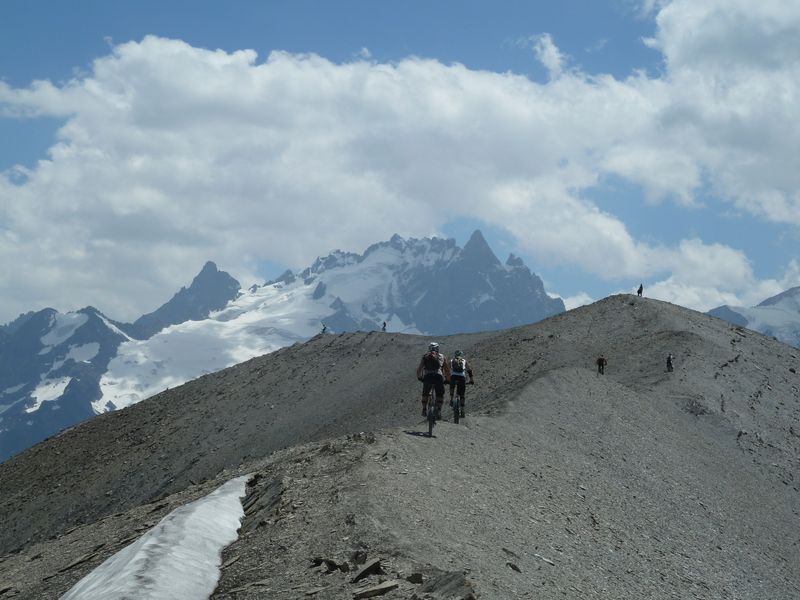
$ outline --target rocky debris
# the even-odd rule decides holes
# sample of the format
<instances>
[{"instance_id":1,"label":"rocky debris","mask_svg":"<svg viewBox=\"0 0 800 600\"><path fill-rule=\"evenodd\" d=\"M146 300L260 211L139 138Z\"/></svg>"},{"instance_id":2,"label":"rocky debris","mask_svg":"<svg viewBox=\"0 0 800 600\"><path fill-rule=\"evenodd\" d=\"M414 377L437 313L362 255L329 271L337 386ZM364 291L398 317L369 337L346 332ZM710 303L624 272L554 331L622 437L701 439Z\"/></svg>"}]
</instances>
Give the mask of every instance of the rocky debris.
<instances>
[{"instance_id":1,"label":"rocky debris","mask_svg":"<svg viewBox=\"0 0 800 600\"><path fill-rule=\"evenodd\" d=\"M419 588L418 592L422 594L432 594L444 598L464 598L475 593L471 583L462 572L445 572L434 576Z\"/></svg>"},{"instance_id":2,"label":"rocky debris","mask_svg":"<svg viewBox=\"0 0 800 600\"><path fill-rule=\"evenodd\" d=\"M398 580L390 580L385 582L354 592L353 597L355 600L383 595L399 587L401 582Z\"/></svg>"},{"instance_id":3,"label":"rocky debris","mask_svg":"<svg viewBox=\"0 0 800 600\"><path fill-rule=\"evenodd\" d=\"M326 558L314 557L316 558L311 559L312 567L317 567L324 566L327 573L331 573L335 571L350 572L350 565L346 561L340 563L334 560Z\"/></svg>"},{"instance_id":4,"label":"rocky debris","mask_svg":"<svg viewBox=\"0 0 800 600\"><path fill-rule=\"evenodd\" d=\"M424 579L423 574L419 572L415 572L410 574L406 578L406 580L414 584L419 584L423 583Z\"/></svg>"},{"instance_id":5,"label":"rocky debris","mask_svg":"<svg viewBox=\"0 0 800 600\"><path fill-rule=\"evenodd\" d=\"M377 558L369 561L358 571L351 581L352 583L356 583L368 576L383 573L381 566L381 560Z\"/></svg>"},{"instance_id":6,"label":"rocky debris","mask_svg":"<svg viewBox=\"0 0 800 600\"><path fill-rule=\"evenodd\" d=\"M506 564L509 568L519 573L521 573L521 569L515 564L509 561L507 561Z\"/></svg>"}]
</instances>

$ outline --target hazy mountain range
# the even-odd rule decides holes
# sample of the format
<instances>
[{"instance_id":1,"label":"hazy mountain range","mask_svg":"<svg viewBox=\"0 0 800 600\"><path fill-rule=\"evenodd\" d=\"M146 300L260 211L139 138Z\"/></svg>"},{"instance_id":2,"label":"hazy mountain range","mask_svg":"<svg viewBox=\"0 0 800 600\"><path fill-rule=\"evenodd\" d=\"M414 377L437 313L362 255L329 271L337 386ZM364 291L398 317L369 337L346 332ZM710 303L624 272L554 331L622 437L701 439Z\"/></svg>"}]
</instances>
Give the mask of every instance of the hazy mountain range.
<instances>
[{"instance_id":1,"label":"hazy mountain range","mask_svg":"<svg viewBox=\"0 0 800 600\"><path fill-rule=\"evenodd\" d=\"M737 307L724 305L711 310L709 314L743 327L754 330L775 338L785 343L800 348L800 287L795 287L763 301L755 307Z\"/></svg>"}]
</instances>

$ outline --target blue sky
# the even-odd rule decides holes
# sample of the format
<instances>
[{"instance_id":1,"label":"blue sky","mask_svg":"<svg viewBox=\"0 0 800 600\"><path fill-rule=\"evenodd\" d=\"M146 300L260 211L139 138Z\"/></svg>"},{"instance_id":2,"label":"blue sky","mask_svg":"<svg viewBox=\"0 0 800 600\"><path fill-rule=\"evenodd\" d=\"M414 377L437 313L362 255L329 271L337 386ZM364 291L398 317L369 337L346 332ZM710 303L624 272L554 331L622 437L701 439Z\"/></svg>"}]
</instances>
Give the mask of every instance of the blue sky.
<instances>
[{"instance_id":1,"label":"blue sky","mask_svg":"<svg viewBox=\"0 0 800 600\"><path fill-rule=\"evenodd\" d=\"M464 241L480 227L502 261L513 251L572 307L643 283L648 294L704 311L721 303L750 305L800 282L797 258L800 217L797 100L800 95L800 7L776 0L698 0L350 2L55 2L7 0L0 5L0 256L7 267L0 274L0 323L45 305L68 311L92 303L114 318L133 319L163 302L211 259L246 283L267 278L286 267L298 269L334 248L359 252L396 232L408 238L438 234Z\"/></svg>"}]
</instances>

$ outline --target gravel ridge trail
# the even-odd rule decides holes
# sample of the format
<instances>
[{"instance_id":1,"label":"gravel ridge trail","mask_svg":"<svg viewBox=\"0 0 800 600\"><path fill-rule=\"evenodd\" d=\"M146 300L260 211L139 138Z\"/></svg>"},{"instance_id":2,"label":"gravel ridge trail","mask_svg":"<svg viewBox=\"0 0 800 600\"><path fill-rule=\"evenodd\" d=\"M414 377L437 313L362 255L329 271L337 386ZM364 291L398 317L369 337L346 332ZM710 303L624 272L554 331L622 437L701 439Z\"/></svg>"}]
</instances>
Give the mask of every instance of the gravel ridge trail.
<instances>
[{"instance_id":1,"label":"gravel ridge trail","mask_svg":"<svg viewBox=\"0 0 800 600\"><path fill-rule=\"evenodd\" d=\"M205 494L236 475L253 473L240 539L226 550L217 598L352 598L380 584L391 588L385 598L796 598L800 597L800 387L796 372L798 351L759 334L668 303L619 295L524 328L437 339L446 351L464 348L476 371L476 385L467 389L467 418L457 426L449 422L448 411L430 439L424 436L414 369L428 338L378 333L323 336L194 381L122 411L101 416L0 465L0 598L53 598L172 509ZM591 363L601 351L610 360L605 376L597 375ZM676 371L667 374L663 362L668 351L676 355ZM378 560L379 568L353 583L360 569Z\"/></svg>"}]
</instances>

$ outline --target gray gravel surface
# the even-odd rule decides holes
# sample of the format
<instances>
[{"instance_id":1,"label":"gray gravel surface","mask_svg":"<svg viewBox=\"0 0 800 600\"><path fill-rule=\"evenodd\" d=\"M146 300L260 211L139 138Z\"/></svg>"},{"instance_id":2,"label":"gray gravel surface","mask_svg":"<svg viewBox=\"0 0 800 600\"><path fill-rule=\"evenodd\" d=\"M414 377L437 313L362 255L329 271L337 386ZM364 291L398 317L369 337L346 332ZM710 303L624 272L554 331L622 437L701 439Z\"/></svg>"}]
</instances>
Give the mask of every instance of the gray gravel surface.
<instances>
[{"instance_id":1,"label":"gray gravel surface","mask_svg":"<svg viewBox=\"0 0 800 600\"><path fill-rule=\"evenodd\" d=\"M800 398L796 349L716 319L666 303L618 295L533 325L511 330L439 339L446 352L463 347L474 366L477 385L468 389L468 416L458 425L440 422L431 438L424 437L414 368L427 343L424 338L378 333L320 337L194 381L125 410L101 416L0 465L0 598L54 598L173 508L206 493L239 473L253 473L241 537L226 550L217 598L351 598L384 581L387 598L800 598ZM601 351L610 361L603 377L595 373L592 362ZM675 372L665 373L666 352L675 354ZM372 564L375 571L353 583L359 569Z\"/></svg>"}]
</instances>

